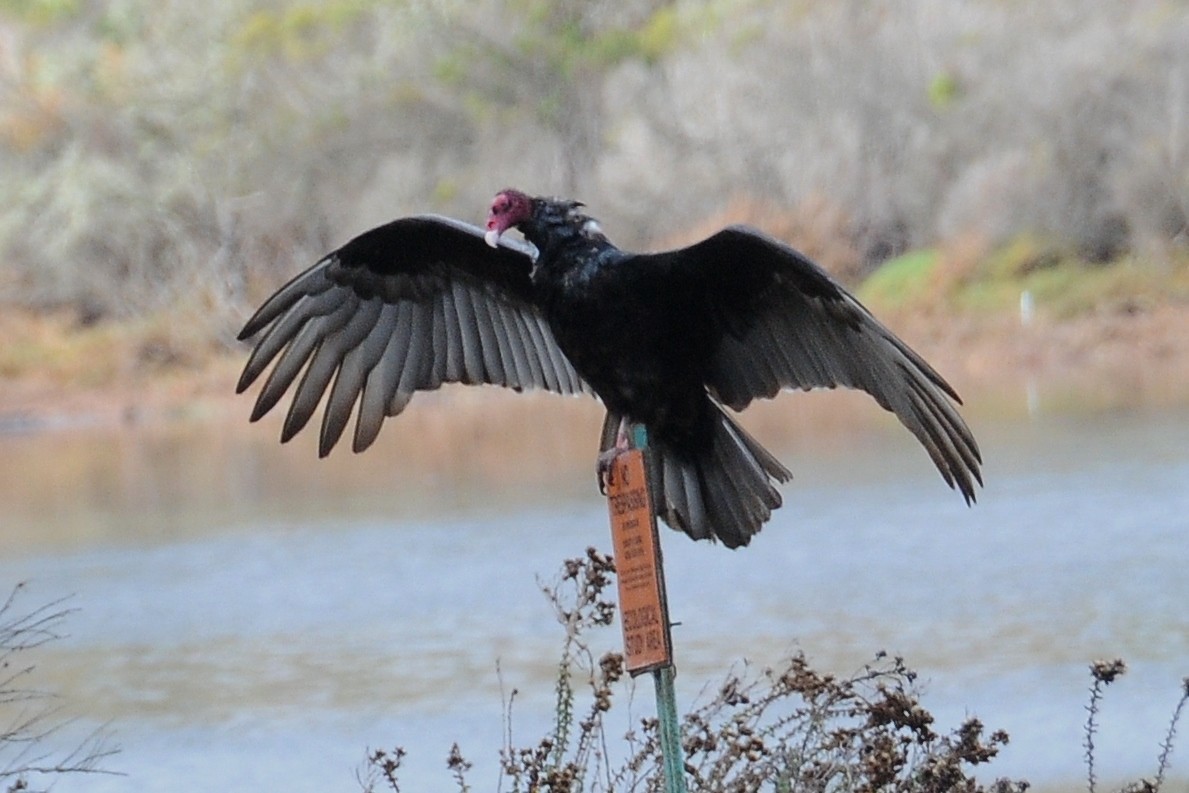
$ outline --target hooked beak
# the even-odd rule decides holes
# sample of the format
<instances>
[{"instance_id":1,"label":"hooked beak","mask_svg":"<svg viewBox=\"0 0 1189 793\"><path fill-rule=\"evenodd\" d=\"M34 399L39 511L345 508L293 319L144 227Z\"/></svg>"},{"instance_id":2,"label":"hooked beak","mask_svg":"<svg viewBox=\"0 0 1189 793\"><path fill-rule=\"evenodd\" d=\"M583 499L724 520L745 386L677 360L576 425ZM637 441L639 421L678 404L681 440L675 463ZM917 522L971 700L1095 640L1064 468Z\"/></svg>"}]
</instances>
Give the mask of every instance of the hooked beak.
<instances>
[{"instance_id":1,"label":"hooked beak","mask_svg":"<svg viewBox=\"0 0 1189 793\"><path fill-rule=\"evenodd\" d=\"M498 247L501 235L510 228L515 226L531 214L531 200L525 195L519 191L508 189L497 194L493 200L488 213L484 238L485 242L493 248Z\"/></svg>"},{"instance_id":2,"label":"hooked beak","mask_svg":"<svg viewBox=\"0 0 1189 793\"><path fill-rule=\"evenodd\" d=\"M506 223L493 206L486 222L486 231L484 238L487 244L493 248L498 247L500 237L507 227Z\"/></svg>"}]
</instances>

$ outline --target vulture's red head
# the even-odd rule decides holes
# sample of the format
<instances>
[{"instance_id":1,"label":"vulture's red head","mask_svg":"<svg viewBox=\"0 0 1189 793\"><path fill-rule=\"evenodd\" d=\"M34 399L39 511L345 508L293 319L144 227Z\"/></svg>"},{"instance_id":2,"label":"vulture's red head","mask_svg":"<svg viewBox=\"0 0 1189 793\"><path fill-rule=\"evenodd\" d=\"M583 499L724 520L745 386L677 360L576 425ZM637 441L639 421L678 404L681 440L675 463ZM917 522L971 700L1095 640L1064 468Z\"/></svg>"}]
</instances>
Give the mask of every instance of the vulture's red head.
<instances>
[{"instance_id":1,"label":"vulture's red head","mask_svg":"<svg viewBox=\"0 0 1189 793\"><path fill-rule=\"evenodd\" d=\"M507 230L516 226L532 217L533 207L532 198L520 191L513 189L506 189L497 194L493 199L486 224L487 231L485 237L486 242L493 247L497 247L500 236Z\"/></svg>"}]
</instances>

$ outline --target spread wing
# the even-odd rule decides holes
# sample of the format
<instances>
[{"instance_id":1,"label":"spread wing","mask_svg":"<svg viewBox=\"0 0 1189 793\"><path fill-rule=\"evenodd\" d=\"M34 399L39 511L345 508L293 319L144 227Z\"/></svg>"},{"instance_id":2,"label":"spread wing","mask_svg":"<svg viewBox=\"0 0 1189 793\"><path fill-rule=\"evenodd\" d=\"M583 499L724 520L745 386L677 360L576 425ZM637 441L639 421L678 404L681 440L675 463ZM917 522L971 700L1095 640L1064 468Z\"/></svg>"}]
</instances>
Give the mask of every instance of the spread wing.
<instances>
[{"instance_id":1,"label":"spread wing","mask_svg":"<svg viewBox=\"0 0 1189 793\"><path fill-rule=\"evenodd\" d=\"M969 504L975 499L974 482L981 484L981 455L973 435L955 407L962 402L952 387L925 361L819 267L788 246L746 227L730 227L699 243L680 250L634 257L640 278L655 278L664 285L681 338L698 339L703 357L699 362L707 390L728 406L740 411L756 398L770 398L786 387L803 389L845 387L861 389L894 414L921 442L948 485L958 488Z\"/></svg>"},{"instance_id":2,"label":"spread wing","mask_svg":"<svg viewBox=\"0 0 1189 793\"><path fill-rule=\"evenodd\" d=\"M385 417L400 414L417 390L432 390L447 382L502 385L516 390L540 388L569 395L589 390L562 353L536 305L529 276L533 262L532 248L506 239L495 250L485 244L481 229L443 217L419 216L400 219L363 233L290 281L262 305L238 334L241 341L260 334L238 383L237 392L243 392L276 360L255 404L250 420L255 421L271 410L300 375L284 425L281 442L288 441L307 424L329 386L318 451L324 457L338 441L358 404L353 449L359 453L373 442Z\"/></svg>"}]
</instances>

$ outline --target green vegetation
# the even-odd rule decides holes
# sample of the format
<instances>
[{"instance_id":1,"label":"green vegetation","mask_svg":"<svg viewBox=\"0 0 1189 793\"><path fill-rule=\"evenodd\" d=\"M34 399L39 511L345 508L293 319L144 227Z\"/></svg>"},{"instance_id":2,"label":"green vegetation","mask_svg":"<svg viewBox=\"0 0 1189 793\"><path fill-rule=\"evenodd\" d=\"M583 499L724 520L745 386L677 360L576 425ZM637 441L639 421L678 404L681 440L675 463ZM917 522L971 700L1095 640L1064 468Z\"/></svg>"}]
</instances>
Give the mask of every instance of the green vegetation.
<instances>
[{"instance_id":1,"label":"green vegetation","mask_svg":"<svg viewBox=\"0 0 1189 793\"><path fill-rule=\"evenodd\" d=\"M64 311L81 328L110 320L194 322L205 343L229 344L235 326L261 294L356 233L399 214L434 210L477 221L493 191L509 184L582 197L624 246L649 247L737 206L775 207L803 217L785 236L855 284L875 273L866 290L873 302L979 311L1011 310L1024 289L1057 318L1112 304L1184 299L1189 241L1189 156L1180 127L1189 99L1189 9L1174 0L1097 5L930 1L891 9L868 3L777 4L748 0L390 2L371 0L219 2L196 5L131 0L0 2L5 57L0 65L0 164L6 183L0 207L0 305L7 311ZM977 256L959 247L979 239Z\"/></svg>"},{"instance_id":2,"label":"green vegetation","mask_svg":"<svg viewBox=\"0 0 1189 793\"><path fill-rule=\"evenodd\" d=\"M1028 292L1036 308L1058 321L1100 310L1132 314L1169 301L1189 306L1189 256L1157 265L1130 255L1105 263L1091 263L1041 243L1034 237L1026 235L969 263L939 247L913 251L886 261L860 286L859 297L874 307L886 310L935 310L981 314L1007 314L1019 310L1021 295Z\"/></svg>"},{"instance_id":3,"label":"green vegetation","mask_svg":"<svg viewBox=\"0 0 1189 793\"><path fill-rule=\"evenodd\" d=\"M948 72L943 72L934 77L928 88L929 101L939 110L943 110L960 98L961 88L956 78Z\"/></svg>"},{"instance_id":4,"label":"green vegetation","mask_svg":"<svg viewBox=\"0 0 1189 793\"><path fill-rule=\"evenodd\" d=\"M940 257L934 248L904 254L885 262L864 282L859 292L860 298L875 305L902 307L923 302L937 281Z\"/></svg>"}]
</instances>

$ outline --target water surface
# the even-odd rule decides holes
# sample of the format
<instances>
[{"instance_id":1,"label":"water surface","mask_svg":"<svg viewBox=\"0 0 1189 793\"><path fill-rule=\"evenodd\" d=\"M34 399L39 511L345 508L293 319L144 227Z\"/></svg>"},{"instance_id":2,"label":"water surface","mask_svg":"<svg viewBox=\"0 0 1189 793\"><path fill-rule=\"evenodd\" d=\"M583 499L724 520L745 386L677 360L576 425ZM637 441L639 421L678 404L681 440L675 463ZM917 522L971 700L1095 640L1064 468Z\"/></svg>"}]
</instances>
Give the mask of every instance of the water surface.
<instances>
[{"instance_id":1,"label":"water surface","mask_svg":"<svg viewBox=\"0 0 1189 793\"><path fill-rule=\"evenodd\" d=\"M593 488L592 448L599 417L589 406L528 408L507 434L473 418L461 436L444 431L429 411L402 417L367 454L316 460L311 443L276 446L274 427L213 424L0 436L0 585L28 579L30 606L73 592L67 637L38 652L37 684L60 693L79 730L108 722L124 750L107 764L128 776L65 779L58 791L351 790L366 747L402 745L408 750L407 789L450 789L443 759L456 739L476 766L470 778L477 789L493 789L506 692L518 688L513 728L519 744L535 744L551 715L553 667L562 636L537 584L590 544L610 547L604 505ZM1099 766L1104 777L1152 773L1161 735L1189 664L1189 414L1125 410L976 424L987 461L987 487L972 510L940 482L921 450L899 428L881 422L780 440L780 454L797 478L783 490L787 502L751 548L736 552L663 534L683 708L741 658L763 666L801 649L818 668L846 674L881 650L902 654L927 682L926 704L947 728L971 714L1013 736L991 773L1054 783L1079 779L1088 662L1122 655L1133 670L1106 692ZM651 715L652 691L642 680L630 705L633 717ZM618 647L618 627L590 637L596 651Z\"/></svg>"}]
</instances>

